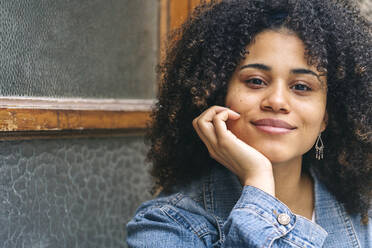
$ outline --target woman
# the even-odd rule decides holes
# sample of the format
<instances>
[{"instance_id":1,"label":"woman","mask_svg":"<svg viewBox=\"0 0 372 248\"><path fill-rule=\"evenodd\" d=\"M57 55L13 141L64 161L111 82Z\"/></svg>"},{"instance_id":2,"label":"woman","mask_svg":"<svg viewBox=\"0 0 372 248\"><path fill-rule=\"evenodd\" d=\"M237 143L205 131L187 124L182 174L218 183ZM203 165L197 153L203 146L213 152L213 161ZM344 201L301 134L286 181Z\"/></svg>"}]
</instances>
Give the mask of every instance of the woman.
<instances>
[{"instance_id":1,"label":"woman","mask_svg":"<svg viewBox=\"0 0 372 248\"><path fill-rule=\"evenodd\" d=\"M344 1L320 0L279 0L275 1L227 0L201 6L176 35L177 39L160 70L163 76L158 102L153 113L153 121L149 137L151 148L148 156L154 165L152 173L163 191L156 199L142 204L135 216L128 224L128 243L130 247L372 247L371 203L372 191L371 136L371 28L354 7Z\"/></svg>"}]
</instances>

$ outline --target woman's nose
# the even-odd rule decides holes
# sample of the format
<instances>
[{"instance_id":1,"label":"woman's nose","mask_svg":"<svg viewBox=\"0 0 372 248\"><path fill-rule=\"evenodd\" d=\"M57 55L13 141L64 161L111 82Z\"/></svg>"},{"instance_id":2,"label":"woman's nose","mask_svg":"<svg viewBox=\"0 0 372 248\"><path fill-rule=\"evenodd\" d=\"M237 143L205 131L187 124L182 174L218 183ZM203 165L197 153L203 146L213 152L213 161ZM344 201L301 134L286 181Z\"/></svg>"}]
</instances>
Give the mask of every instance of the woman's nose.
<instances>
[{"instance_id":1,"label":"woman's nose","mask_svg":"<svg viewBox=\"0 0 372 248\"><path fill-rule=\"evenodd\" d=\"M289 93L287 87L288 87L286 84L282 83L273 83L267 90L261 103L261 109L262 109L266 111L271 111L279 113L289 113L290 111L289 98Z\"/></svg>"}]
</instances>

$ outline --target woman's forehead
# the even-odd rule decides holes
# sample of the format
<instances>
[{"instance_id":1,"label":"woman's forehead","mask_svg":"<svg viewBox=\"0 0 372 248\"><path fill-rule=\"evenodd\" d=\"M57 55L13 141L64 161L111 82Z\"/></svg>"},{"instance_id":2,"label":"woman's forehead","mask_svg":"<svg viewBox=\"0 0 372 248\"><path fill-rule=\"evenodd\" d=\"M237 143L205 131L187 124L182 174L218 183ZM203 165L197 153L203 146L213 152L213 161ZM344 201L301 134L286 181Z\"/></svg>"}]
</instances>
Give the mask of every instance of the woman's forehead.
<instances>
[{"instance_id":1,"label":"woman's forehead","mask_svg":"<svg viewBox=\"0 0 372 248\"><path fill-rule=\"evenodd\" d=\"M284 65L288 65L294 67L299 66L314 69L314 66L309 65L305 55L305 48L304 44L301 39L297 36L293 34L285 33L269 30L257 34L254 41L247 45L246 48L247 53L243 59L242 63L251 62L265 62L271 64Z\"/></svg>"}]
</instances>

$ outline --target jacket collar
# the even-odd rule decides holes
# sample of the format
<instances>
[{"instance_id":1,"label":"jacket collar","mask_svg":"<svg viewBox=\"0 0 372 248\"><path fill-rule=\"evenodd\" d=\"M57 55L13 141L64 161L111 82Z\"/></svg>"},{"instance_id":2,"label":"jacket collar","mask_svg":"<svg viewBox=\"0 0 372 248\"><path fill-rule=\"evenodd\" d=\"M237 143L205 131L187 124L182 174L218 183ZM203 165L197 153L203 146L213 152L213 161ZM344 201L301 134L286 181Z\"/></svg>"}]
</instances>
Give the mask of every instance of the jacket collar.
<instances>
[{"instance_id":1,"label":"jacket collar","mask_svg":"<svg viewBox=\"0 0 372 248\"><path fill-rule=\"evenodd\" d=\"M237 176L223 166L215 166L209 176L206 177L203 188L204 201L204 205L205 209L220 218L225 221L228 217L234 206L240 197L243 188L238 180Z\"/></svg>"},{"instance_id":2,"label":"jacket collar","mask_svg":"<svg viewBox=\"0 0 372 248\"><path fill-rule=\"evenodd\" d=\"M328 236L324 243L324 247L332 247L332 244L343 244L339 248L346 247L361 247L356 235L350 216L347 214L344 208L317 178L314 172L310 171L314 181L315 203L315 222L328 232ZM221 222L225 222L234 206L240 197L243 188L235 175L223 166L215 166L209 176L205 177L203 185L203 196L204 206L206 210L216 216Z\"/></svg>"},{"instance_id":3,"label":"jacket collar","mask_svg":"<svg viewBox=\"0 0 372 248\"><path fill-rule=\"evenodd\" d=\"M320 182L314 172L311 169L311 174L313 178L314 182L315 200L315 222L326 230L329 234L326 240L325 239L324 247L331 247L332 244L341 244L344 246L337 246L340 247L353 247L357 248L361 247L354 229L350 215L348 215L343 205L339 203L333 195L326 189L325 185Z\"/></svg>"}]
</instances>

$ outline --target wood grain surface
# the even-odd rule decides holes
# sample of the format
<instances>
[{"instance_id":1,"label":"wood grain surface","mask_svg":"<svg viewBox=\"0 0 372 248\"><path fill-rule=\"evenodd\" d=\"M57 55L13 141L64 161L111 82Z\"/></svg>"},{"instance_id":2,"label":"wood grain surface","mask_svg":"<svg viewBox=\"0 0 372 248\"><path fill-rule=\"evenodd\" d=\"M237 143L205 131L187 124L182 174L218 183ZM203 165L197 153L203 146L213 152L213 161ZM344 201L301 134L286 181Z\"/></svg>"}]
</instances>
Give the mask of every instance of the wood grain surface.
<instances>
[{"instance_id":1,"label":"wood grain surface","mask_svg":"<svg viewBox=\"0 0 372 248\"><path fill-rule=\"evenodd\" d=\"M97 129L134 129L145 128L148 120L149 122L149 112L145 111L133 111L129 112L123 111L112 111L78 110L65 110L31 109L0 109L0 131L38 131L55 130L53 131L70 130Z\"/></svg>"},{"instance_id":2,"label":"wood grain surface","mask_svg":"<svg viewBox=\"0 0 372 248\"><path fill-rule=\"evenodd\" d=\"M58 99L41 99L16 97L4 98L0 98L0 140L18 136L27 139L27 137L42 136L67 134L72 132L89 133L102 133L106 134L123 133L131 131L137 132L145 129L147 124L150 119L150 113L153 100L125 100L104 100L95 99L91 100L79 99L70 100ZM159 9L160 13L159 24L160 50L159 59L163 59L166 46L167 35L170 31L180 26L184 22L194 9L200 2L205 0L161 0ZM98 130L106 130L103 132Z\"/></svg>"},{"instance_id":3,"label":"wood grain surface","mask_svg":"<svg viewBox=\"0 0 372 248\"><path fill-rule=\"evenodd\" d=\"M133 133L144 132L150 118L150 114L154 101L142 99L125 99L121 100L105 99L62 99L32 98L16 97L10 98L0 97L0 140L37 138L42 137L51 138L49 137L63 136L70 137L74 135L83 136L110 136Z\"/></svg>"}]
</instances>

